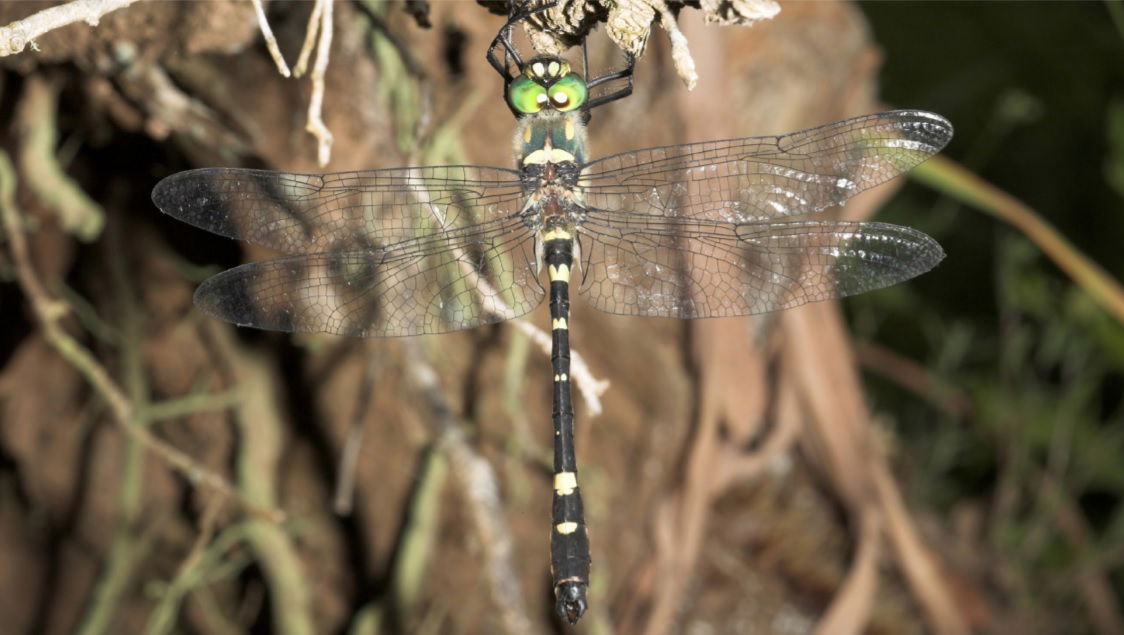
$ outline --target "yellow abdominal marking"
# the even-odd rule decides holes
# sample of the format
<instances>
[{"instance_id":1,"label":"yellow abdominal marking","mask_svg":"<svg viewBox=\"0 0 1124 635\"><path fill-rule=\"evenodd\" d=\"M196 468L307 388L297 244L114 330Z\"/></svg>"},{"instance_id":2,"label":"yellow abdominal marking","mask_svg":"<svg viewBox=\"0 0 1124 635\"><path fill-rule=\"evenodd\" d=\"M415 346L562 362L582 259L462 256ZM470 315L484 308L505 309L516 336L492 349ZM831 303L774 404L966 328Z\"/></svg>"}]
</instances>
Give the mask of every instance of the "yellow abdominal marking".
<instances>
[{"instance_id":1,"label":"yellow abdominal marking","mask_svg":"<svg viewBox=\"0 0 1124 635\"><path fill-rule=\"evenodd\" d=\"M572 238L572 234L568 231L562 228L555 227L548 230L543 234L542 239L543 241L558 240L568 240Z\"/></svg>"},{"instance_id":2,"label":"yellow abdominal marking","mask_svg":"<svg viewBox=\"0 0 1124 635\"><path fill-rule=\"evenodd\" d=\"M564 264L559 266L551 265L548 268L548 274L551 281L570 282L570 267Z\"/></svg>"},{"instance_id":3,"label":"yellow abdominal marking","mask_svg":"<svg viewBox=\"0 0 1124 635\"><path fill-rule=\"evenodd\" d=\"M574 533L577 529L579 525L575 522L563 522L556 525L556 529L559 534L564 535L568 535Z\"/></svg>"},{"instance_id":4,"label":"yellow abdominal marking","mask_svg":"<svg viewBox=\"0 0 1124 635\"><path fill-rule=\"evenodd\" d=\"M558 472L554 478L554 488L557 494L561 496L565 496L573 494L577 487L577 481L575 472Z\"/></svg>"},{"instance_id":5,"label":"yellow abdominal marking","mask_svg":"<svg viewBox=\"0 0 1124 635\"><path fill-rule=\"evenodd\" d=\"M559 374L554 376L554 380L557 381L568 381L568 375L564 373L563 374Z\"/></svg>"},{"instance_id":6,"label":"yellow abdominal marking","mask_svg":"<svg viewBox=\"0 0 1124 635\"><path fill-rule=\"evenodd\" d=\"M556 318L552 320L552 330L567 330L568 328L567 322L565 318Z\"/></svg>"}]
</instances>

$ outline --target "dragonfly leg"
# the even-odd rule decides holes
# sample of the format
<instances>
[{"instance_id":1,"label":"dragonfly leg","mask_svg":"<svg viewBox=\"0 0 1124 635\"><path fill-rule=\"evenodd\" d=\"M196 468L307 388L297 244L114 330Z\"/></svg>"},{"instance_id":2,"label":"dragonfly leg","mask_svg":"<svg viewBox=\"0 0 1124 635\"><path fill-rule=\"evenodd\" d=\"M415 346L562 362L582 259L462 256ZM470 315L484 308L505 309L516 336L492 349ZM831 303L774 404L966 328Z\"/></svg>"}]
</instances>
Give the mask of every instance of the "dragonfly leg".
<instances>
[{"instance_id":1,"label":"dragonfly leg","mask_svg":"<svg viewBox=\"0 0 1124 635\"><path fill-rule=\"evenodd\" d=\"M519 2L513 0L511 4L511 12L508 20L496 35L487 52L486 58L489 63L501 76L504 80L505 86L513 81L515 77L510 71L508 63L509 59L513 61L521 73L523 66L523 61L511 39L511 32L515 24L532 16L555 6L558 0L554 0L537 6L530 0ZM501 45L504 49L502 64L494 51Z\"/></svg>"},{"instance_id":2,"label":"dragonfly leg","mask_svg":"<svg viewBox=\"0 0 1124 635\"><path fill-rule=\"evenodd\" d=\"M613 92L587 101L585 109L589 111L599 106L624 98L632 94L633 90L633 73L636 62L636 56L631 53L626 53L627 67L620 71L616 71L591 80L587 84L587 88L591 90L602 83L623 79L627 81L625 86Z\"/></svg>"}]
</instances>

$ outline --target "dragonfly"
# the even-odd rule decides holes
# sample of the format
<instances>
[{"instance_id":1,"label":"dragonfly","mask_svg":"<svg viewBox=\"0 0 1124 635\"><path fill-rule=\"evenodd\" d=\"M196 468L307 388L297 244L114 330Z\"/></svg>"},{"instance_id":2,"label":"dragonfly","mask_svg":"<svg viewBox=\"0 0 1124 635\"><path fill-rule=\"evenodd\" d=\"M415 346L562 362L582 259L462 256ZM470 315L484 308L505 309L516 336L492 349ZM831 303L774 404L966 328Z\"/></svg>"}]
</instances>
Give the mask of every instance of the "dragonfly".
<instances>
[{"instance_id":1,"label":"dragonfly","mask_svg":"<svg viewBox=\"0 0 1124 635\"><path fill-rule=\"evenodd\" d=\"M903 173L940 151L951 140L953 125L936 113L902 110L860 116L789 134L702 142L634 150L601 158L590 157L586 124L592 109L631 93L631 68L587 81L562 56L544 55L522 61L502 31L486 57L504 79L506 103L516 116L515 168L468 165L425 166L310 174L231 168L197 168L166 177L154 187L152 199L162 212L208 232L282 251L284 257L245 264L206 279L194 294L195 305L204 312L237 325L275 331L321 333L357 337L419 336L482 327L528 314L549 295L552 349L554 457L551 545L551 569L557 614L573 624L586 612L591 557L576 463L570 367L570 288L573 283L586 303L612 314L687 319L762 314L893 285L931 270L945 255L937 242L919 230L886 223L831 220L819 214ZM627 86L594 98L591 88L623 78ZM498 42L506 48L502 65L493 52Z\"/></svg>"}]
</instances>

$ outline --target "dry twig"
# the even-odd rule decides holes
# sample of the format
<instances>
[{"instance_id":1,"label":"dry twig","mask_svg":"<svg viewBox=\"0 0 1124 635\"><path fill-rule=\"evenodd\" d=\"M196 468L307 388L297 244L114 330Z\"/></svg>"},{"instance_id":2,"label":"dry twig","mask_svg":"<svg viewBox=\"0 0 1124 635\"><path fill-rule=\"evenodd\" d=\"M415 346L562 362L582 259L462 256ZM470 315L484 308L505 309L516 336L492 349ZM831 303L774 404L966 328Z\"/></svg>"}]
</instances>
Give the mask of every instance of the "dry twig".
<instances>
[{"instance_id":1,"label":"dry twig","mask_svg":"<svg viewBox=\"0 0 1124 635\"><path fill-rule=\"evenodd\" d=\"M202 102L184 91L160 65L138 62L117 77L117 83L125 95L138 103L144 104L148 117L145 122L145 130L156 139L166 138L172 131L180 134L195 144L218 149L233 161L238 157L252 154L253 150L242 135L231 130L218 114Z\"/></svg>"},{"instance_id":2,"label":"dry twig","mask_svg":"<svg viewBox=\"0 0 1124 635\"><path fill-rule=\"evenodd\" d=\"M323 8L323 4L319 2L315 2L311 11L306 29L305 38L295 66L293 70L295 77L302 77L307 70L307 65L316 41L321 23L321 16Z\"/></svg>"},{"instance_id":3,"label":"dry twig","mask_svg":"<svg viewBox=\"0 0 1124 635\"><path fill-rule=\"evenodd\" d=\"M968 396L946 383L918 362L902 356L891 350L871 342L855 342L855 352L859 362L867 369L898 385L928 401L935 407L952 416L962 420L973 417L973 405Z\"/></svg>"},{"instance_id":4,"label":"dry twig","mask_svg":"<svg viewBox=\"0 0 1124 635\"><path fill-rule=\"evenodd\" d=\"M1038 213L1016 198L994 186L947 157L936 156L913 170L912 177L963 203L990 214L1012 225L1032 241L1105 310L1118 321L1124 322L1124 288L1118 280L1084 255Z\"/></svg>"},{"instance_id":5,"label":"dry twig","mask_svg":"<svg viewBox=\"0 0 1124 635\"><path fill-rule=\"evenodd\" d=\"M214 536L216 522L224 501L221 496L215 496L208 501L199 522L199 531L188 552L177 568L176 573L167 586L160 600L150 615L145 631L147 635L156 635L172 632L182 599L196 583L196 577L206 554L206 549Z\"/></svg>"},{"instance_id":6,"label":"dry twig","mask_svg":"<svg viewBox=\"0 0 1124 635\"><path fill-rule=\"evenodd\" d=\"M365 431L364 419L370 404L381 365L375 347L368 342L363 348L367 358L361 378L353 416L340 454L335 491L333 497L333 511L342 516L350 515L353 506L357 465Z\"/></svg>"},{"instance_id":7,"label":"dry twig","mask_svg":"<svg viewBox=\"0 0 1124 635\"><path fill-rule=\"evenodd\" d=\"M322 109L325 86L325 77L329 59L333 28L333 0L317 0L321 15L316 59L310 77L312 84L312 93L310 99L306 129L318 140L318 162L321 167L326 166L330 159L333 136L322 119Z\"/></svg>"},{"instance_id":8,"label":"dry twig","mask_svg":"<svg viewBox=\"0 0 1124 635\"><path fill-rule=\"evenodd\" d=\"M62 228L84 242L93 241L100 235L105 223L105 211L66 175L56 156L57 134L58 127L55 118L58 108L58 88L41 75L30 75L27 80L14 117L20 140L19 165L26 184L47 207L54 212Z\"/></svg>"},{"instance_id":9,"label":"dry twig","mask_svg":"<svg viewBox=\"0 0 1124 635\"><path fill-rule=\"evenodd\" d=\"M577 350L571 349L571 375L589 411L590 416L598 416L602 411L600 396L604 394L610 385L609 380L598 379L592 373L582 355ZM552 345L551 335L523 318L512 319L512 324L530 338L548 357L551 353Z\"/></svg>"},{"instance_id":10,"label":"dry twig","mask_svg":"<svg viewBox=\"0 0 1124 635\"><path fill-rule=\"evenodd\" d=\"M267 20L261 0L252 0L257 20L268 50L277 67L279 73L285 78L289 78L292 74L280 51L279 46L274 36Z\"/></svg>"},{"instance_id":11,"label":"dry twig","mask_svg":"<svg viewBox=\"0 0 1124 635\"><path fill-rule=\"evenodd\" d=\"M644 52L651 33L652 24L658 19L661 26L668 32L672 47L672 56L679 76L689 88L693 88L697 80L694 61L687 46L687 40L676 24L676 16L686 4L681 0L565 0L524 23L533 47L540 52L558 54L567 47L580 43L587 34L590 21L597 15L605 15L606 33L623 51L638 57ZM772 19L781 9L774 0L701 0L698 5L707 23L748 26L762 20Z\"/></svg>"},{"instance_id":12,"label":"dry twig","mask_svg":"<svg viewBox=\"0 0 1124 635\"><path fill-rule=\"evenodd\" d=\"M60 322L71 310L68 303L50 296L35 273L15 200L15 171L7 154L0 151L0 215L11 247L12 259L18 283L29 303L46 341L83 376L108 404L114 420L125 433L179 472L190 482L200 484L236 500L253 514L273 522L279 522L285 515L276 508L259 506L248 501L222 476L206 468L191 457L154 436L149 429L135 424L133 405L105 369L87 349L65 331Z\"/></svg>"},{"instance_id":13,"label":"dry twig","mask_svg":"<svg viewBox=\"0 0 1124 635\"><path fill-rule=\"evenodd\" d=\"M817 624L815 634L820 635L835 635L843 633L861 633L867 630L873 605L877 595L878 577L878 562L882 543L880 515L875 504L869 503L861 508L858 517L858 547L848 575L835 594L829 607Z\"/></svg>"},{"instance_id":14,"label":"dry twig","mask_svg":"<svg viewBox=\"0 0 1124 635\"><path fill-rule=\"evenodd\" d=\"M1091 623L1095 625L1098 633L1113 635L1124 635L1124 617L1111 581L1111 569L1092 555L1090 545L1095 543L1089 523L1080 507L1057 478L1044 471L1040 479L1046 496L1053 497L1056 508L1053 517L1054 523L1084 563L1075 571L1076 587L1084 603Z\"/></svg>"},{"instance_id":15,"label":"dry twig","mask_svg":"<svg viewBox=\"0 0 1124 635\"><path fill-rule=\"evenodd\" d=\"M0 28L0 57L12 55L22 52L29 43L36 49L35 39L49 32L72 23L82 21L93 27L98 25L100 18L106 14L133 4L136 0L75 0L65 4L49 8Z\"/></svg>"},{"instance_id":16,"label":"dry twig","mask_svg":"<svg viewBox=\"0 0 1124 635\"><path fill-rule=\"evenodd\" d=\"M231 370L235 380L246 396L238 405L235 416L241 440L235 460L235 470L240 489L248 500L263 506L273 507L278 497L278 482L283 458L284 422L279 407L279 381L275 364L262 354L250 351L234 341L233 328L210 320L204 327L210 340L217 343L222 359ZM268 586L273 619L280 632L290 635L310 635L316 631L313 625L312 590L296 544L283 527L254 520L246 522L246 541L252 550Z\"/></svg>"},{"instance_id":17,"label":"dry twig","mask_svg":"<svg viewBox=\"0 0 1124 635\"><path fill-rule=\"evenodd\" d=\"M456 476L455 480L461 487L486 558L487 579L491 587L491 597L496 604L506 633L537 633L528 615L516 572L513 541L503 513L496 476L488 462L476 452L466 440L462 423L446 401L435 371L425 358L416 341L407 340L405 344L410 377L422 392L430 411L430 419L435 432Z\"/></svg>"},{"instance_id":18,"label":"dry twig","mask_svg":"<svg viewBox=\"0 0 1124 635\"><path fill-rule=\"evenodd\" d=\"M494 287L475 270L468 255L460 248L453 250L458 264L471 287L481 295L481 304L487 311L505 321L511 321L515 327L522 331L536 343L549 357L551 353L552 343L551 336L527 321L517 316L514 310L505 303ZM599 397L608 389L608 381L595 379L581 355L576 351L571 351L572 377L593 417L603 412ZM437 207L430 204L430 195L420 184L425 182L419 175L414 181L420 185L411 189L417 201L433 211ZM435 212L435 220L444 230L445 226L444 220Z\"/></svg>"},{"instance_id":19,"label":"dry twig","mask_svg":"<svg viewBox=\"0 0 1124 635\"><path fill-rule=\"evenodd\" d=\"M696 67L688 46L687 38L679 29L674 16L672 15L665 2L661 0L653 0L653 4L659 14L661 24L668 33L672 49L672 59L678 74L683 80L689 90L693 90L697 84L698 78Z\"/></svg>"}]
</instances>

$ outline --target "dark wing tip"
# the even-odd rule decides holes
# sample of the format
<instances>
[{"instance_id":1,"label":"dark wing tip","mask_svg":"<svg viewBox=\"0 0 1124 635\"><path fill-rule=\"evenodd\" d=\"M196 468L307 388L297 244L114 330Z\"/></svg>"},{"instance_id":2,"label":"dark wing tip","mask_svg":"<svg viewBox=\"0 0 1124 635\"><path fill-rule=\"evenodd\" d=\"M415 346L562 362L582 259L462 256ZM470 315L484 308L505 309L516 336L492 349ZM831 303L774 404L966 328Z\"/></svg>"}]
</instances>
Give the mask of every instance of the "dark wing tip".
<instances>
[{"instance_id":1,"label":"dark wing tip","mask_svg":"<svg viewBox=\"0 0 1124 635\"><path fill-rule=\"evenodd\" d=\"M926 234L922 234L925 244L923 257L919 259L917 266L918 270L916 275L920 275L933 269L946 258L947 254L939 243L934 239Z\"/></svg>"},{"instance_id":2,"label":"dark wing tip","mask_svg":"<svg viewBox=\"0 0 1124 635\"><path fill-rule=\"evenodd\" d=\"M175 210L182 205L185 193L192 189L193 183L199 181L199 173L206 170L194 169L172 174L160 180L153 188L151 198L156 207L166 214L176 216Z\"/></svg>"},{"instance_id":3,"label":"dark wing tip","mask_svg":"<svg viewBox=\"0 0 1124 635\"><path fill-rule=\"evenodd\" d=\"M936 113L920 110L897 110L883 114L894 119L897 126L902 132L904 138L927 145L932 155L940 152L951 140L954 134L954 127L948 119Z\"/></svg>"},{"instance_id":4,"label":"dark wing tip","mask_svg":"<svg viewBox=\"0 0 1124 635\"><path fill-rule=\"evenodd\" d=\"M251 291L246 269L250 265L244 265L217 274L203 281L194 293L194 303L197 308L208 315L239 326L276 330L292 331L291 323L285 328L286 324L264 324L262 315L256 307L254 297Z\"/></svg>"},{"instance_id":5,"label":"dark wing tip","mask_svg":"<svg viewBox=\"0 0 1124 635\"><path fill-rule=\"evenodd\" d=\"M151 197L153 202L160 211L181 221L210 232L229 237L234 237L236 230L227 208L228 204L216 187L214 175L217 170L210 168L199 168L176 173L166 177L157 183L153 189Z\"/></svg>"},{"instance_id":6,"label":"dark wing tip","mask_svg":"<svg viewBox=\"0 0 1124 635\"><path fill-rule=\"evenodd\" d=\"M894 285L919 276L933 269L945 258L946 254L941 246L934 238L914 228L877 222L863 224L862 231L865 235L855 253L862 262L862 268L855 270L851 282L856 286L842 294L849 295ZM837 265L837 274L840 266L847 267L840 261Z\"/></svg>"}]
</instances>

